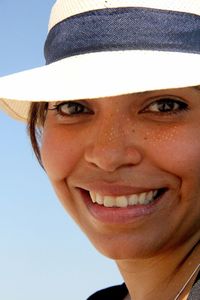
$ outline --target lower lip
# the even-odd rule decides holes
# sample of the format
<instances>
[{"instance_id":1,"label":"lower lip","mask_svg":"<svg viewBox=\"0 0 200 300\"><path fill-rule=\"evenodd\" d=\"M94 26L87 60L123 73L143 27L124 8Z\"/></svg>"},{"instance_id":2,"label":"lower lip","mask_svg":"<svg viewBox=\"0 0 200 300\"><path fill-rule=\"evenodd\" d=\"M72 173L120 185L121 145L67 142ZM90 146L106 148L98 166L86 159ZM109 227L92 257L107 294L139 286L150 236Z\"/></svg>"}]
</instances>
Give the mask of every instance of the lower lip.
<instances>
[{"instance_id":1,"label":"lower lip","mask_svg":"<svg viewBox=\"0 0 200 300\"><path fill-rule=\"evenodd\" d=\"M96 204L98 203L93 203L90 197L89 193L84 190L80 189L80 192L88 210L93 217L99 221L104 222L102 223L119 224L125 224L134 222L134 220L137 220L148 216L153 214L156 211L159 204L165 196L166 192L165 191L160 197L150 203L146 205L133 205L121 208L117 207L106 207L102 205Z\"/></svg>"}]
</instances>

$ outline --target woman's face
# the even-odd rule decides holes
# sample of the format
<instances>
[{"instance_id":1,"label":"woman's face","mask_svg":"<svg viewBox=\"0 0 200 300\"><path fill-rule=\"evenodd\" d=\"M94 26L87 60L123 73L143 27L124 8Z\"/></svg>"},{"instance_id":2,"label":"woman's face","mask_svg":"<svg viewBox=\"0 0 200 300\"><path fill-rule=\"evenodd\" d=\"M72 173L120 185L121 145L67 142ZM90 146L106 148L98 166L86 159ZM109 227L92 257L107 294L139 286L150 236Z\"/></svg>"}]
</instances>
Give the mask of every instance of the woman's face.
<instances>
[{"instance_id":1,"label":"woman's face","mask_svg":"<svg viewBox=\"0 0 200 300\"><path fill-rule=\"evenodd\" d=\"M50 103L44 128L41 152L44 167L59 198L67 211L79 225L99 251L108 256L116 259L123 258L146 257L151 256L165 249L173 247L191 237L198 241L200 235L200 92L193 88L157 91L90 100Z\"/></svg>"}]
</instances>

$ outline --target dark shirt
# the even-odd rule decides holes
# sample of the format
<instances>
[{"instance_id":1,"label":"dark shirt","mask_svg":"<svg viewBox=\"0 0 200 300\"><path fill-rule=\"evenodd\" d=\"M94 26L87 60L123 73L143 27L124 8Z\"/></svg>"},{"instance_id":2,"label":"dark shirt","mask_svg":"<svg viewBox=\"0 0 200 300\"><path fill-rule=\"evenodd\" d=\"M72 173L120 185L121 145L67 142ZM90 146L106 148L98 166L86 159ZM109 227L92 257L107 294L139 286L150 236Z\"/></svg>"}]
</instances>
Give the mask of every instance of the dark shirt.
<instances>
[{"instance_id":1,"label":"dark shirt","mask_svg":"<svg viewBox=\"0 0 200 300\"><path fill-rule=\"evenodd\" d=\"M117 300L123 300L128 293L128 291L125 284L123 282L123 284L110 287L104 289L97 292L90 296L87 300L112 300L110 299Z\"/></svg>"},{"instance_id":2,"label":"dark shirt","mask_svg":"<svg viewBox=\"0 0 200 300\"><path fill-rule=\"evenodd\" d=\"M188 300L200 300L200 272L199 272L195 282L191 291L189 295Z\"/></svg>"},{"instance_id":3,"label":"dark shirt","mask_svg":"<svg viewBox=\"0 0 200 300\"><path fill-rule=\"evenodd\" d=\"M110 299L117 300L122 300L127 296L128 292L128 291L126 286L124 282L123 284L110 287L99 291L90 296L87 300L112 300ZM192 289L189 295L188 300L200 300L200 273L199 273L194 284Z\"/></svg>"}]
</instances>

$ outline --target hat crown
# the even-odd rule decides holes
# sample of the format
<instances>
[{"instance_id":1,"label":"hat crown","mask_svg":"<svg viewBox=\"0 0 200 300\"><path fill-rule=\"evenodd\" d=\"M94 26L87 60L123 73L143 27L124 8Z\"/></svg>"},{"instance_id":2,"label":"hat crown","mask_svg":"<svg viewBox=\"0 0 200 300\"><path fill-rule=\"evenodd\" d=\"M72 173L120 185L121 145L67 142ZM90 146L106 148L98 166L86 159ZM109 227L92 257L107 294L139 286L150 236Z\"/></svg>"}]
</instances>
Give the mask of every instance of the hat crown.
<instances>
[{"instance_id":1,"label":"hat crown","mask_svg":"<svg viewBox=\"0 0 200 300\"><path fill-rule=\"evenodd\" d=\"M198 15L200 15L200 0L57 0L54 5L52 9L48 27L49 31L58 23L65 19L77 14L89 11L108 8L127 7L142 7L158 9L177 11L191 13Z\"/></svg>"}]
</instances>

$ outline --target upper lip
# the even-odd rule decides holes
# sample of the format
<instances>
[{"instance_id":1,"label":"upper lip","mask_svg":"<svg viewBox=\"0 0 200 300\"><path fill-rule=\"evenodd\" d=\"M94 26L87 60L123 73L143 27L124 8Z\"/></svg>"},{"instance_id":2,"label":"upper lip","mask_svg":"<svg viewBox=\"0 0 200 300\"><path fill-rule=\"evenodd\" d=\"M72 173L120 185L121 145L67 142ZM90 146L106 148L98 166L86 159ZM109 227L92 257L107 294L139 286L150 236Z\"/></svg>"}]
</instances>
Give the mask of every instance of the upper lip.
<instances>
[{"instance_id":1,"label":"upper lip","mask_svg":"<svg viewBox=\"0 0 200 300\"><path fill-rule=\"evenodd\" d=\"M124 196L133 194L137 194L149 192L153 190L157 190L163 188L163 186L155 187L156 186L148 187L136 187L123 185L117 184L96 183L91 183L89 184L85 184L81 186L78 186L77 188L88 191L97 193L103 196Z\"/></svg>"}]
</instances>

